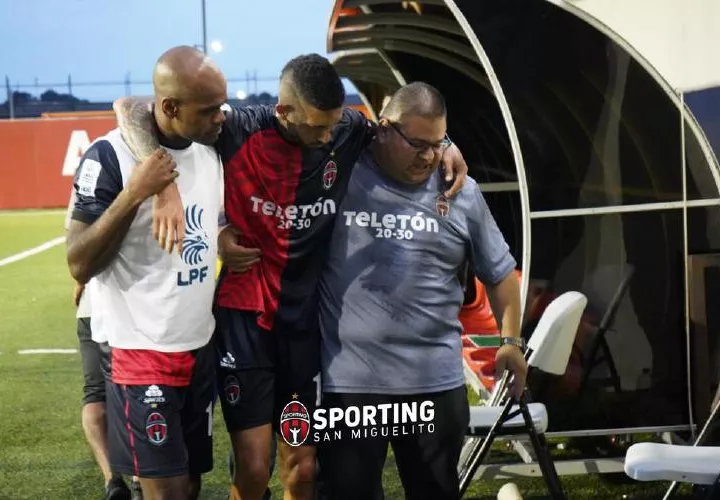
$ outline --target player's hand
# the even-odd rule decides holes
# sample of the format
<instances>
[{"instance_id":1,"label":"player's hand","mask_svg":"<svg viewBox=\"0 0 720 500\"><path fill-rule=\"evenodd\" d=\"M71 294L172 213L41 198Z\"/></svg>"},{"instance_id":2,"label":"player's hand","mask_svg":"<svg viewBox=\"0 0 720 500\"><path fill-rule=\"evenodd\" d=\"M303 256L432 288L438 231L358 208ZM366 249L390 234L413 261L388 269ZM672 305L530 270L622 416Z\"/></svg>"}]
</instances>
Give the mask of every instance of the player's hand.
<instances>
[{"instance_id":1,"label":"player's hand","mask_svg":"<svg viewBox=\"0 0 720 500\"><path fill-rule=\"evenodd\" d=\"M174 180L178 175L175 162L171 155L162 149L158 149L144 161L134 167L126 188L128 192L136 203L141 203L152 196L160 192Z\"/></svg>"},{"instance_id":2,"label":"player's hand","mask_svg":"<svg viewBox=\"0 0 720 500\"><path fill-rule=\"evenodd\" d=\"M468 167L459 149L455 144L451 144L443 154L443 163L445 174L445 181L448 183L452 182L452 186L443 194L448 198L452 197L458 193L463 187L468 171Z\"/></svg>"},{"instance_id":3,"label":"player's hand","mask_svg":"<svg viewBox=\"0 0 720 500\"><path fill-rule=\"evenodd\" d=\"M160 247L171 254L175 248L180 254L185 235L185 227L184 212L181 197L176 183L172 182L153 198L153 225L152 229L154 238L158 243Z\"/></svg>"},{"instance_id":4,"label":"player's hand","mask_svg":"<svg viewBox=\"0 0 720 500\"><path fill-rule=\"evenodd\" d=\"M218 237L218 253L224 265L234 272L242 273L246 271L260 260L261 251L256 248L248 248L239 244L240 236L240 232L232 226L226 226L220 233Z\"/></svg>"},{"instance_id":5,"label":"player's hand","mask_svg":"<svg viewBox=\"0 0 720 500\"><path fill-rule=\"evenodd\" d=\"M76 307L78 307L81 298L85 288L85 285L80 284L76 283L74 288L73 295L73 301Z\"/></svg>"},{"instance_id":6,"label":"player's hand","mask_svg":"<svg viewBox=\"0 0 720 500\"><path fill-rule=\"evenodd\" d=\"M496 373L496 379L500 380L505 370L509 370L514 377L509 386L509 391L515 400L519 400L522 395L525 388L528 367L522 351L519 347L507 344L500 347L497 352L495 357Z\"/></svg>"}]
</instances>

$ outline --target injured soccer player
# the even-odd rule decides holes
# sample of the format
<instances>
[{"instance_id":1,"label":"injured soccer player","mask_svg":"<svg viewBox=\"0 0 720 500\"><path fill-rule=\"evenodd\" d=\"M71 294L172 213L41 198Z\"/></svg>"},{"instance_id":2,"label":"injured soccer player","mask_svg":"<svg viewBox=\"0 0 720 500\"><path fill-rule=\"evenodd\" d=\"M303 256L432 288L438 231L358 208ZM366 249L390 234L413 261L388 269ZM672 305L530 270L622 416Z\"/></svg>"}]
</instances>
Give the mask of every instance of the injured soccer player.
<instances>
[{"instance_id":1,"label":"injured soccer player","mask_svg":"<svg viewBox=\"0 0 720 500\"><path fill-rule=\"evenodd\" d=\"M477 185L470 177L452 200L443 195L444 183L438 167L450 142L446 134L446 108L443 96L431 86L417 81L399 89L386 106L373 141L355 165L345 197L338 210L328 259L320 284L320 321L322 337L322 407L314 419L313 437L318 443L320 468L330 499L382 499L382 472L388 445L392 446L405 493L408 499L450 499L460 497L457 464L470 416L462 365L459 313L464 298L457 274L466 261L471 262L476 276L485 284L497 319L501 320L502 343L496 358L498 373L508 368L515 377L511 393L517 398L523 390L527 370L520 333L520 294L515 261Z\"/></svg>"}]
</instances>

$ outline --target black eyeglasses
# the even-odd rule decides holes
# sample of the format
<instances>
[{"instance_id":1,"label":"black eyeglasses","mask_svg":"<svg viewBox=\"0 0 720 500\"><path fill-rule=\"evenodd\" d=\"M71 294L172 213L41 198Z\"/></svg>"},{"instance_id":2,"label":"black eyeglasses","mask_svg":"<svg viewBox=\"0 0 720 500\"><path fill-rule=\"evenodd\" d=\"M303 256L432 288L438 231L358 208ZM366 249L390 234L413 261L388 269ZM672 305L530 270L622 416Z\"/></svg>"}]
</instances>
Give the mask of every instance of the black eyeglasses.
<instances>
[{"instance_id":1,"label":"black eyeglasses","mask_svg":"<svg viewBox=\"0 0 720 500\"><path fill-rule=\"evenodd\" d=\"M389 125L401 136L408 146L409 146L418 153L422 153L428 149L432 149L434 153L442 154L452 143L447 135L440 141L437 143L430 143L426 141L407 137L402 131L398 124L388 121Z\"/></svg>"}]
</instances>

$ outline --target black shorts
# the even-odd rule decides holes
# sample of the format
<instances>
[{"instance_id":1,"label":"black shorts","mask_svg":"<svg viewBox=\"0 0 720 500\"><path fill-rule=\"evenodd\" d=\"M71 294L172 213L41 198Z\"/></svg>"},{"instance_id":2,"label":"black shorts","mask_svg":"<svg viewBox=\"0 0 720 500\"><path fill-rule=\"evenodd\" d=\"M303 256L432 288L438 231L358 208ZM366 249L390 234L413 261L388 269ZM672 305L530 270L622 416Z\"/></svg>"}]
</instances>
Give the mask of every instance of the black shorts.
<instances>
[{"instance_id":1,"label":"black shorts","mask_svg":"<svg viewBox=\"0 0 720 500\"><path fill-rule=\"evenodd\" d=\"M459 500L459 480L457 467L469 420L469 407L466 388L462 387L443 392L409 396L399 396L368 394L345 394L327 393L323 395L322 407L328 409L356 407L354 411L363 416L367 409L362 406L377 406L381 404L416 403L417 421L392 422L394 407L389 410L387 424L372 425L349 428L342 422L333 429L313 437L318 443L319 470L327 500L374 500L383 498L382 476L388 445L392 445L399 474L405 493L405 498L411 500ZM433 414L421 410L423 401L432 401ZM420 418L421 412L427 418Z\"/></svg>"},{"instance_id":2,"label":"black shorts","mask_svg":"<svg viewBox=\"0 0 720 500\"><path fill-rule=\"evenodd\" d=\"M109 375L110 355L110 349L107 343L98 343L92 340L91 327L91 321L89 317L77 319L77 332L79 343L79 348L83 369L84 382L83 391L83 405L91 403L106 402L106 379Z\"/></svg>"},{"instance_id":3,"label":"black shorts","mask_svg":"<svg viewBox=\"0 0 720 500\"><path fill-rule=\"evenodd\" d=\"M209 344L193 352L195 359L190 386L180 387L161 385L122 385L109 381L107 406L109 458L112 472L147 478L158 478L201 474L212 470L213 463L212 448L212 413L215 388L214 353Z\"/></svg>"},{"instance_id":4,"label":"black shorts","mask_svg":"<svg viewBox=\"0 0 720 500\"><path fill-rule=\"evenodd\" d=\"M320 380L319 333L269 332L257 326L257 313L217 307L215 312L216 330L213 341L216 350L218 390L226 426L229 432L247 429L272 423L277 432L280 427L280 418L285 406L294 401L302 403L311 415L318 404L320 397Z\"/></svg>"}]
</instances>

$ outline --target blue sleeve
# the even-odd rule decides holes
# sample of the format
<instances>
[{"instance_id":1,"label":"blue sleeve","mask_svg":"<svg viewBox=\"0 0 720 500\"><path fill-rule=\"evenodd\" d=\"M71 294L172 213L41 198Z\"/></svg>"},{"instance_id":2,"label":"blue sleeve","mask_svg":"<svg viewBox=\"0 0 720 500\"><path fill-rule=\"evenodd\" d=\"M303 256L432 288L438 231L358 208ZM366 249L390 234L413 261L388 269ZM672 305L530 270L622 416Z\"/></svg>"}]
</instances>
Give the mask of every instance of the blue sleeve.
<instances>
[{"instance_id":1,"label":"blue sleeve","mask_svg":"<svg viewBox=\"0 0 720 500\"><path fill-rule=\"evenodd\" d=\"M352 134L355 138L355 140L359 142L363 148L370 144L375 134L376 125L361 112L351 108L346 108L346 112L349 117L352 130Z\"/></svg>"},{"instance_id":2,"label":"blue sleeve","mask_svg":"<svg viewBox=\"0 0 720 500\"><path fill-rule=\"evenodd\" d=\"M215 146L219 153L223 162L229 161L242 146L247 139L253 134L260 130L267 129L274 126L274 106L267 105L255 106L229 107L225 108L225 120L220 136L216 142Z\"/></svg>"},{"instance_id":3,"label":"blue sleeve","mask_svg":"<svg viewBox=\"0 0 720 500\"><path fill-rule=\"evenodd\" d=\"M500 231L478 186L473 183L471 188L473 192L469 212L467 216L469 237L470 257L476 276L486 285L495 285L508 276L515 268L517 264L511 253L503 235Z\"/></svg>"},{"instance_id":4,"label":"blue sleeve","mask_svg":"<svg viewBox=\"0 0 720 500\"><path fill-rule=\"evenodd\" d=\"M101 216L123 189L123 183L121 171L116 153L111 144L105 140L99 140L90 146L81 159L75 175L74 186L75 203L73 208L72 219L91 224Z\"/></svg>"}]
</instances>

